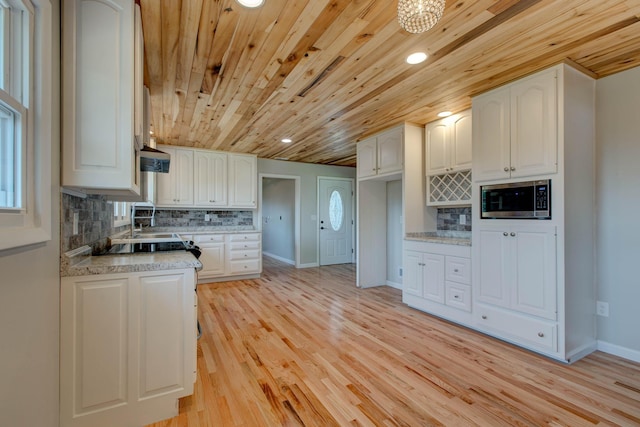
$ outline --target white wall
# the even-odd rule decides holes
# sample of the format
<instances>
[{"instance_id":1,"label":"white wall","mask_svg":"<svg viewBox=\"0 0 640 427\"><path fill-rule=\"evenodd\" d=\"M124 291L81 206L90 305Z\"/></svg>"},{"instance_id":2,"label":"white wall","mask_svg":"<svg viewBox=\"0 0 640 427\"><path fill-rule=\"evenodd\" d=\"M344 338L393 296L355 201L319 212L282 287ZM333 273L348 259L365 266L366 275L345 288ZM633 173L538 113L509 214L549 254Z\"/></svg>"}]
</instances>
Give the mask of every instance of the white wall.
<instances>
[{"instance_id":1,"label":"white wall","mask_svg":"<svg viewBox=\"0 0 640 427\"><path fill-rule=\"evenodd\" d=\"M388 182L387 184L387 281L394 285L402 286L402 278L399 274L399 269L402 265L403 224L402 201L402 180Z\"/></svg>"},{"instance_id":2,"label":"white wall","mask_svg":"<svg viewBox=\"0 0 640 427\"><path fill-rule=\"evenodd\" d=\"M300 264L303 266L316 265L318 261L318 243L317 238L318 226L317 219L313 219L317 214L317 176L338 177L355 178L356 169L352 167L333 166L263 159L258 158L258 173L297 176L301 176L300 189L301 196L300 207Z\"/></svg>"},{"instance_id":3,"label":"white wall","mask_svg":"<svg viewBox=\"0 0 640 427\"><path fill-rule=\"evenodd\" d=\"M0 426L23 427L49 427L58 426L59 412L59 282L59 164L59 115L54 111L52 135L51 184L52 240L44 244L0 253ZM54 23L59 21L57 0L53 0ZM58 47L58 26L54 24L53 47ZM57 61L54 65L54 81L59 81ZM53 94L55 100L60 100L59 88L55 87ZM54 58L59 57L59 53L54 51Z\"/></svg>"},{"instance_id":4,"label":"white wall","mask_svg":"<svg viewBox=\"0 0 640 427\"><path fill-rule=\"evenodd\" d=\"M636 352L635 356L640 356L640 274L638 268L640 254L640 66L633 69L598 80L596 84L596 150L597 186L596 190L597 216L597 300L609 302L610 317L597 317L597 336L599 341Z\"/></svg>"},{"instance_id":5,"label":"white wall","mask_svg":"<svg viewBox=\"0 0 640 427\"><path fill-rule=\"evenodd\" d=\"M273 255L283 260L290 261L291 264L295 264L295 243L294 239L295 233L295 183L294 179L262 178L262 234L263 252Z\"/></svg>"}]
</instances>

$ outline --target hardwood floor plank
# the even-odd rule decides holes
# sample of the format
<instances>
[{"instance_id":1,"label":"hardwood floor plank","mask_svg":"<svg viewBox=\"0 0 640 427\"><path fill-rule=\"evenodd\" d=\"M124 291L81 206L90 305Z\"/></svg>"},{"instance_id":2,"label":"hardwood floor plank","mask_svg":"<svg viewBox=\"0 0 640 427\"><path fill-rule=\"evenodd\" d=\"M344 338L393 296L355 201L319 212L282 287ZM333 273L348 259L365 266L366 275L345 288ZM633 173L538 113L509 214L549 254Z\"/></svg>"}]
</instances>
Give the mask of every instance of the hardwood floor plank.
<instances>
[{"instance_id":1,"label":"hardwood floor plank","mask_svg":"<svg viewBox=\"0 0 640 427\"><path fill-rule=\"evenodd\" d=\"M293 267L265 258L263 276L259 279L198 285L199 317L203 333L198 345L198 373L194 395L181 400L179 417L150 425L154 427L285 426L525 426L640 425L640 364L598 352L568 366L405 306L399 290L387 287L360 289L355 287L355 266L343 265L297 270Z\"/></svg>"}]
</instances>

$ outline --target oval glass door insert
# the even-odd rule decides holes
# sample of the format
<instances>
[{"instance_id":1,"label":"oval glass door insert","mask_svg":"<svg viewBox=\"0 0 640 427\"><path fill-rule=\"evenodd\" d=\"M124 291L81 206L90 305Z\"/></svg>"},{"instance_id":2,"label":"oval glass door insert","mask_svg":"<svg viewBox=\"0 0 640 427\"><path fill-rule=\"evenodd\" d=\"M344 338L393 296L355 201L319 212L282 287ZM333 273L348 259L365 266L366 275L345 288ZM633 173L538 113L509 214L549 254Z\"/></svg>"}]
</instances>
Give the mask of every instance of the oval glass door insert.
<instances>
[{"instance_id":1,"label":"oval glass door insert","mask_svg":"<svg viewBox=\"0 0 640 427\"><path fill-rule=\"evenodd\" d=\"M344 211L343 206L343 202L340 193L335 189L331 194L329 204L329 214L330 222L331 226L334 231L339 231L343 223L343 215Z\"/></svg>"}]
</instances>

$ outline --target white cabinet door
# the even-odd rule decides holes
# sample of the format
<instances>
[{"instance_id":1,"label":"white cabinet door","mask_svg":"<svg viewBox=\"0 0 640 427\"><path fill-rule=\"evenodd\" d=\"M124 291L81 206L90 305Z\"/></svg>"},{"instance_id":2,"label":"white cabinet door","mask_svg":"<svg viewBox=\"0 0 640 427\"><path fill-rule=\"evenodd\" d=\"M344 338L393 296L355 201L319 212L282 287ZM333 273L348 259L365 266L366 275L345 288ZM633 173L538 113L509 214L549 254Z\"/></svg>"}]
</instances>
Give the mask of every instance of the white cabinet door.
<instances>
[{"instance_id":1,"label":"white cabinet door","mask_svg":"<svg viewBox=\"0 0 640 427\"><path fill-rule=\"evenodd\" d=\"M229 207L238 207L255 208L257 196L257 158L252 155L229 154L228 158L229 176L228 174L229 186Z\"/></svg>"},{"instance_id":2,"label":"white cabinet door","mask_svg":"<svg viewBox=\"0 0 640 427\"><path fill-rule=\"evenodd\" d=\"M426 136L426 175L428 176L445 174L465 170L471 169L472 163L472 129L471 110L467 110L461 113L427 124L425 128Z\"/></svg>"},{"instance_id":3,"label":"white cabinet door","mask_svg":"<svg viewBox=\"0 0 640 427\"><path fill-rule=\"evenodd\" d=\"M62 35L62 61L63 97L62 120L62 185L79 188L91 193L130 195L139 195L139 175L134 134L134 105L135 81L134 43L135 35L134 0L95 1L91 0L70 0L63 3L62 10L62 25L65 30Z\"/></svg>"},{"instance_id":4,"label":"white cabinet door","mask_svg":"<svg viewBox=\"0 0 640 427\"><path fill-rule=\"evenodd\" d=\"M377 174L377 142L375 137L358 142L357 147L357 174L359 178L374 176Z\"/></svg>"},{"instance_id":5,"label":"white cabinet door","mask_svg":"<svg viewBox=\"0 0 640 427\"><path fill-rule=\"evenodd\" d=\"M426 125L426 141L427 145L426 156L427 175L435 175L444 174L448 172L450 165L450 152L449 148L450 140L450 128L444 120L440 120Z\"/></svg>"},{"instance_id":6,"label":"white cabinet door","mask_svg":"<svg viewBox=\"0 0 640 427\"><path fill-rule=\"evenodd\" d=\"M403 163L403 130L399 127L383 133L377 136L377 174L379 175L402 171Z\"/></svg>"},{"instance_id":7,"label":"white cabinet door","mask_svg":"<svg viewBox=\"0 0 640 427\"><path fill-rule=\"evenodd\" d=\"M511 254L516 259L512 260L513 273L511 299L511 308L521 312L552 320L557 320L556 253L556 238L555 227L551 226L534 226L536 227L512 229L509 235L512 248Z\"/></svg>"},{"instance_id":8,"label":"white cabinet door","mask_svg":"<svg viewBox=\"0 0 640 427\"><path fill-rule=\"evenodd\" d=\"M194 163L194 154L193 150L172 148L163 146L161 149L171 155L171 160L169 173L157 173L158 190L157 205L189 206L194 204L194 175L193 171Z\"/></svg>"},{"instance_id":9,"label":"white cabinet door","mask_svg":"<svg viewBox=\"0 0 640 427\"><path fill-rule=\"evenodd\" d=\"M473 99L473 135L474 181L480 181L530 176L557 172L558 124L557 87L556 68L539 73L479 96Z\"/></svg>"},{"instance_id":10,"label":"white cabinet door","mask_svg":"<svg viewBox=\"0 0 640 427\"><path fill-rule=\"evenodd\" d=\"M472 165L472 114L470 109L455 116L450 125L451 142L449 146L450 169L449 172L452 172L471 169Z\"/></svg>"},{"instance_id":11,"label":"white cabinet door","mask_svg":"<svg viewBox=\"0 0 640 427\"><path fill-rule=\"evenodd\" d=\"M474 293L477 300L504 307L509 307L510 251L508 232L505 227L498 227L482 226L478 234L479 238L477 243L474 239L474 245L478 245L480 249L476 253L476 259L474 259L474 265L478 272L478 283L476 284Z\"/></svg>"},{"instance_id":12,"label":"white cabinet door","mask_svg":"<svg viewBox=\"0 0 640 427\"><path fill-rule=\"evenodd\" d=\"M480 181L510 178L510 92L509 87L503 87L473 98L473 181Z\"/></svg>"},{"instance_id":13,"label":"white cabinet door","mask_svg":"<svg viewBox=\"0 0 640 427\"><path fill-rule=\"evenodd\" d=\"M404 251L403 284L403 291L409 294L421 297L423 296L422 276L423 272L422 263L422 253L413 251Z\"/></svg>"},{"instance_id":14,"label":"white cabinet door","mask_svg":"<svg viewBox=\"0 0 640 427\"><path fill-rule=\"evenodd\" d=\"M195 271L191 269L73 277L61 278L60 384L60 425L67 427L108 427L116 425L146 425L177 414L176 399L193 393L193 381L196 365Z\"/></svg>"},{"instance_id":15,"label":"white cabinet door","mask_svg":"<svg viewBox=\"0 0 640 427\"><path fill-rule=\"evenodd\" d=\"M200 151L194 151L194 202L196 206L217 207L225 207L227 204L227 153Z\"/></svg>"},{"instance_id":16,"label":"white cabinet door","mask_svg":"<svg viewBox=\"0 0 640 427\"><path fill-rule=\"evenodd\" d=\"M484 225L479 232L478 252L479 259L474 262L479 273L476 295L478 301L498 306L552 320L557 319L556 240L556 226L506 226L500 225L488 226Z\"/></svg>"},{"instance_id":17,"label":"white cabinet door","mask_svg":"<svg viewBox=\"0 0 640 427\"><path fill-rule=\"evenodd\" d=\"M511 177L521 177L549 173L555 173L557 169L557 107L556 70L551 69L514 83L510 86L511 130Z\"/></svg>"},{"instance_id":18,"label":"white cabinet door","mask_svg":"<svg viewBox=\"0 0 640 427\"><path fill-rule=\"evenodd\" d=\"M225 273L225 244L215 244L211 245L207 244L201 244L200 247L201 251L201 255L199 259L203 266L203 267L199 272L199 277L203 277L223 276Z\"/></svg>"},{"instance_id":19,"label":"white cabinet door","mask_svg":"<svg viewBox=\"0 0 640 427\"><path fill-rule=\"evenodd\" d=\"M424 298L443 304L445 303L445 286L444 275L445 265L444 261L445 257L442 255L429 253L425 253L423 256L423 293Z\"/></svg>"}]
</instances>

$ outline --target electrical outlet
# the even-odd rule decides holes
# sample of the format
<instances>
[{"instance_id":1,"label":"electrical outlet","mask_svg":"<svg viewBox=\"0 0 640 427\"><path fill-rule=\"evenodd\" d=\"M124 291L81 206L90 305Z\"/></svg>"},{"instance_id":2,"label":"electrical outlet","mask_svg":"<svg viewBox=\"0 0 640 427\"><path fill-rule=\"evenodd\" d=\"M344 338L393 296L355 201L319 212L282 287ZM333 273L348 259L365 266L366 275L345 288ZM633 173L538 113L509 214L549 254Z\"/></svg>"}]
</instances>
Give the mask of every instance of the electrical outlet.
<instances>
[{"instance_id":1,"label":"electrical outlet","mask_svg":"<svg viewBox=\"0 0 640 427\"><path fill-rule=\"evenodd\" d=\"M399 267L398 272L399 277L403 277L403 271L402 267Z\"/></svg>"},{"instance_id":2,"label":"electrical outlet","mask_svg":"<svg viewBox=\"0 0 640 427\"><path fill-rule=\"evenodd\" d=\"M609 317L609 305L607 302L597 301L596 304L596 314L599 316L605 317Z\"/></svg>"},{"instance_id":3,"label":"electrical outlet","mask_svg":"<svg viewBox=\"0 0 640 427\"><path fill-rule=\"evenodd\" d=\"M466 225L466 215L464 214L460 214L459 217L459 224L462 225Z\"/></svg>"},{"instance_id":4,"label":"electrical outlet","mask_svg":"<svg viewBox=\"0 0 640 427\"><path fill-rule=\"evenodd\" d=\"M207 222L211 221L211 218L210 214L205 214L204 219L205 222Z\"/></svg>"}]
</instances>

